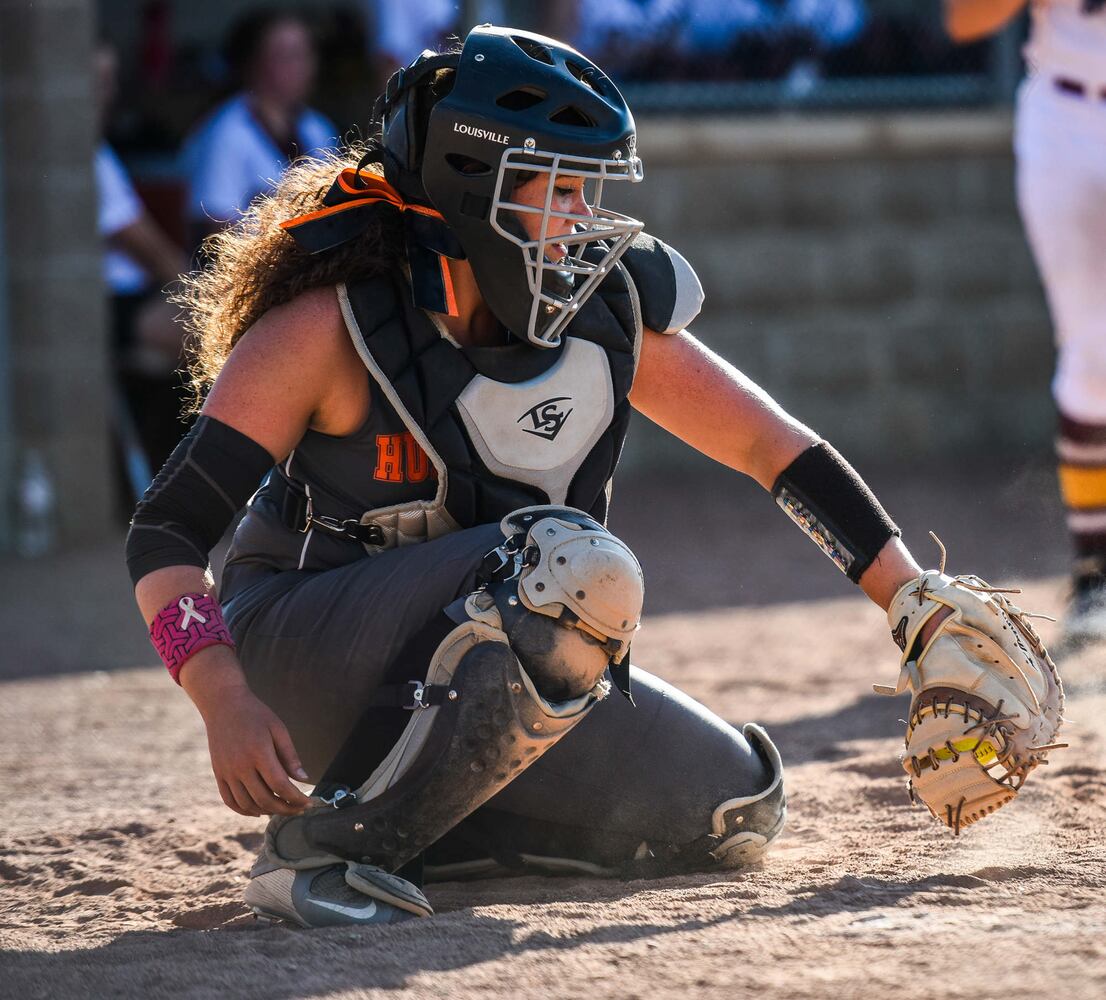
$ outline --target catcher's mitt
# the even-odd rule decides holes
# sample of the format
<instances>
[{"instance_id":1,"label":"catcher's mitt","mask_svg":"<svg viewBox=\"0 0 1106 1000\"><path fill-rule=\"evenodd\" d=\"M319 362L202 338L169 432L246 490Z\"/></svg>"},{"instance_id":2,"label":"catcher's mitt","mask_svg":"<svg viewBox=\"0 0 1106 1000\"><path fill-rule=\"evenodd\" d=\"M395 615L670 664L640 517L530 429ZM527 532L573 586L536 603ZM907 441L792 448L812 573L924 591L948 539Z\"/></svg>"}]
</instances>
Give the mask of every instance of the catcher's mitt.
<instances>
[{"instance_id":1,"label":"catcher's mitt","mask_svg":"<svg viewBox=\"0 0 1106 1000\"><path fill-rule=\"evenodd\" d=\"M897 687L874 686L878 694L897 694L909 688L912 693L902 764L908 775L911 800L919 799L956 834L1014 798L1032 769L1046 761L1047 752L1067 745L1053 742L1061 724L1063 689L1057 669L1027 617L1006 595L1019 591L995 589L975 576L945 576L943 550L940 570L929 570L897 591L887 612L893 636L904 653ZM952 611L923 646L919 636L926 622L945 607Z\"/></svg>"}]
</instances>

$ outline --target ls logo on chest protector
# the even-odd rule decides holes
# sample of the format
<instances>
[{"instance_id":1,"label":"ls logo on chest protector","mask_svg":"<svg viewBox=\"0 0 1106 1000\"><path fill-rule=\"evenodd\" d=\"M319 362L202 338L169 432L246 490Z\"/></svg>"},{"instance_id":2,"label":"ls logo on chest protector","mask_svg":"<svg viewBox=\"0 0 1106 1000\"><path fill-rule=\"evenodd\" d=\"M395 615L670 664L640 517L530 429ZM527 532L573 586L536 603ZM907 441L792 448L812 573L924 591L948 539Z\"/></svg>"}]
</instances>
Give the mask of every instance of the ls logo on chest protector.
<instances>
[{"instance_id":1,"label":"ls logo on chest protector","mask_svg":"<svg viewBox=\"0 0 1106 1000\"><path fill-rule=\"evenodd\" d=\"M525 432L551 441L555 439L573 411L572 408L565 409L561 404L573 402L571 397L563 396L549 398L536 404L521 415L515 423L530 422L530 426L521 428Z\"/></svg>"},{"instance_id":2,"label":"ls logo on chest protector","mask_svg":"<svg viewBox=\"0 0 1106 1000\"><path fill-rule=\"evenodd\" d=\"M457 397L456 407L470 441L483 464L494 475L541 489L553 504L564 504L575 475L612 420L614 412L614 385L606 352L597 344L569 335L551 367L533 378L518 382L499 382L478 373ZM534 443L533 437L543 438L541 446Z\"/></svg>"}]
</instances>

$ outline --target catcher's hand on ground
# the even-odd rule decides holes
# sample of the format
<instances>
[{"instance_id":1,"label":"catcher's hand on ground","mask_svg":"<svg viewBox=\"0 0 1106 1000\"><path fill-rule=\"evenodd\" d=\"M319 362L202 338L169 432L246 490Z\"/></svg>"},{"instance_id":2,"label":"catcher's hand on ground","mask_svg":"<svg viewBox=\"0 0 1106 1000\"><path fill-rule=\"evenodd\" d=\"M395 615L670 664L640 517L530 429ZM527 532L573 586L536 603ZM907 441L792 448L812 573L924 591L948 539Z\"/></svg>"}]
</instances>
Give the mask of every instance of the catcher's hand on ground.
<instances>
[{"instance_id":1,"label":"catcher's hand on ground","mask_svg":"<svg viewBox=\"0 0 1106 1000\"><path fill-rule=\"evenodd\" d=\"M1057 669L1025 614L1005 596L1016 591L995 589L975 576L946 577L942 550L942 569L927 571L898 590L887 611L893 637L904 653L897 687L875 686L877 693L897 694L909 688L912 694L902 763L909 777L911 800L919 800L956 833L1013 799L1032 769L1046 761L1047 751L1067 745L1055 743L1063 708L1063 689ZM927 622L946 608L951 611L923 645L920 633Z\"/></svg>"}]
</instances>

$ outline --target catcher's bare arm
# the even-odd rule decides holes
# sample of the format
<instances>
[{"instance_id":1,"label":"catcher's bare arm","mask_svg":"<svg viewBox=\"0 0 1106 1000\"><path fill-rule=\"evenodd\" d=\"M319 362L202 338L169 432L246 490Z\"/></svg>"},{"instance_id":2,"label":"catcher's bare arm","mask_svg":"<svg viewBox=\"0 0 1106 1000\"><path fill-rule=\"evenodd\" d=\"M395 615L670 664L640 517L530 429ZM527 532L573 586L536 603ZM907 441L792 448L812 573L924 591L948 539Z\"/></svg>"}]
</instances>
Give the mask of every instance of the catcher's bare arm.
<instances>
[{"instance_id":1,"label":"catcher's bare arm","mask_svg":"<svg viewBox=\"0 0 1106 1000\"><path fill-rule=\"evenodd\" d=\"M783 470L820 441L817 435L787 413L756 384L685 331L674 335L663 335L647 330L643 341L640 365L630 397L635 408L700 452L754 479L770 492ZM889 538L859 580L859 585L872 600L885 610L901 584L916 577L922 571L897 535Z\"/></svg>"},{"instance_id":2,"label":"catcher's bare arm","mask_svg":"<svg viewBox=\"0 0 1106 1000\"><path fill-rule=\"evenodd\" d=\"M263 465L287 455L308 427L335 435L347 434L362 421L369 402L358 395L365 383L344 330L333 292L319 288L267 312L239 341L208 395L202 415L220 422L223 442L259 451ZM250 691L234 650L225 645L212 645L190 658L180 673L180 683L196 705L206 724L213 771L225 805L243 815L299 813L308 799L290 780L307 778L285 724ZM179 594L214 592L214 584L201 566L183 564L164 566L143 574L136 584L135 597L147 622ZM197 460L186 440L182 445L194 465ZM226 524L216 524L213 537L218 538ZM147 498L147 504L159 495L155 488ZM249 464L248 450L239 460ZM144 521L141 506L135 521Z\"/></svg>"}]
</instances>

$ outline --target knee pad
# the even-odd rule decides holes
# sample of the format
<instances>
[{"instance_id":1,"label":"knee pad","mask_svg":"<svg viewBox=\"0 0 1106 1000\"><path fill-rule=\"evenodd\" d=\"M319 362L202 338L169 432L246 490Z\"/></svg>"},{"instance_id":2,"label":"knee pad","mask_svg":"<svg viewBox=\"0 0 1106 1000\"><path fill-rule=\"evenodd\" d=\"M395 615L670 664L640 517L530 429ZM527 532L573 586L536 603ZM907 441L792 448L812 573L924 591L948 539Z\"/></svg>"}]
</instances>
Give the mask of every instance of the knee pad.
<instances>
[{"instance_id":1,"label":"knee pad","mask_svg":"<svg viewBox=\"0 0 1106 1000\"><path fill-rule=\"evenodd\" d=\"M786 807L782 767L778 751L760 725L747 724L742 733L764 765L765 780L761 789L753 794L727 799L715 805L704 803L703 811L710 818L706 832L686 842L636 838L627 828L604 832L601 842L583 844L574 830L562 838L550 834L547 822L541 822L541 832L527 829L536 822L513 815L477 814L480 821L461 825L465 831L460 840L447 846L443 856L428 861L427 881L443 881L517 873L563 874L569 871L598 877L653 878L696 872L741 869L760 862L786 824Z\"/></svg>"},{"instance_id":2,"label":"knee pad","mask_svg":"<svg viewBox=\"0 0 1106 1000\"><path fill-rule=\"evenodd\" d=\"M490 554L489 585L469 597L464 607L469 618L502 628L519 659L546 698L572 697L593 686L607 667L625 661L633 635L639 627L645 587L641 567L630 548L589 515L569 507L539 506L515 510L500 523L506 541Z\"/></svg>"}]
</instances>

